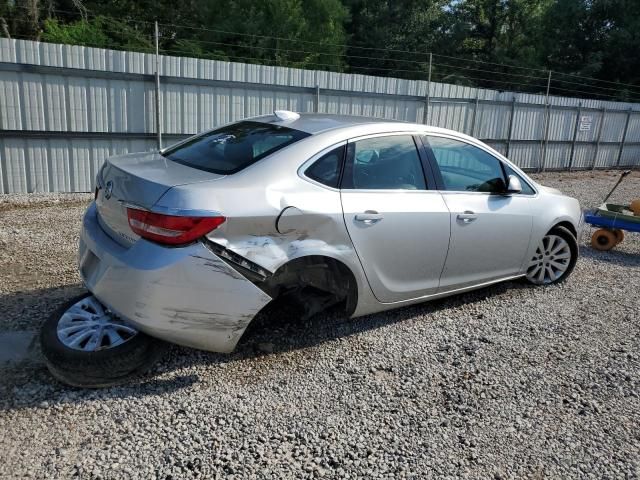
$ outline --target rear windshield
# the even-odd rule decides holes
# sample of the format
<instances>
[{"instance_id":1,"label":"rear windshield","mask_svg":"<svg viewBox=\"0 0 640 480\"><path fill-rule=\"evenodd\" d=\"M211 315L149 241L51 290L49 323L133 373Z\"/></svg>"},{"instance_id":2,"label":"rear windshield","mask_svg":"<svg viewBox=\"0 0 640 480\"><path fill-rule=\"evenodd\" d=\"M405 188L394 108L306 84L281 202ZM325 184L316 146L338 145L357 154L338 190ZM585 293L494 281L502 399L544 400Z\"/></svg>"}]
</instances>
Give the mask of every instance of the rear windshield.
<instances>
[{"instance_id":1,"label":"rear windshield","mask_svg":"<svg viewBox=\"0 0 640 480\"><path fill-rule=\"evenodd\" d=\"M243 121L201 135L164 152L163 155L173 161L192 167L219 174L232 174L289 145L308 136L308 133L281 126L257 122Z\"/></svg>"}]
</instances>

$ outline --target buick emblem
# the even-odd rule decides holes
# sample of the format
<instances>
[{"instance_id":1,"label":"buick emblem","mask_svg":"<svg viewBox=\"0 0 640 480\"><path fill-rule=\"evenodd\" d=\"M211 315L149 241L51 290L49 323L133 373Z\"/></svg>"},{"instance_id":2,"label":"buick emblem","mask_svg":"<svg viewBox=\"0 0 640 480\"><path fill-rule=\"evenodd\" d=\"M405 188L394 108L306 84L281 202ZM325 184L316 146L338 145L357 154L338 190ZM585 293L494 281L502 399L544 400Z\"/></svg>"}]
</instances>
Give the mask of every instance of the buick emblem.
<instances>
[{"instance_id":1,"label":"buick emblem","mask_svg":"<svg viewBox=\"0 0 640 480\"><path fill-rule=\"evenodd\" d=\"M106 183L104 196L106 200L109 200L111 198L113 191L113 182L111 181L109 181Z\"/></svg>"}]
</instances>

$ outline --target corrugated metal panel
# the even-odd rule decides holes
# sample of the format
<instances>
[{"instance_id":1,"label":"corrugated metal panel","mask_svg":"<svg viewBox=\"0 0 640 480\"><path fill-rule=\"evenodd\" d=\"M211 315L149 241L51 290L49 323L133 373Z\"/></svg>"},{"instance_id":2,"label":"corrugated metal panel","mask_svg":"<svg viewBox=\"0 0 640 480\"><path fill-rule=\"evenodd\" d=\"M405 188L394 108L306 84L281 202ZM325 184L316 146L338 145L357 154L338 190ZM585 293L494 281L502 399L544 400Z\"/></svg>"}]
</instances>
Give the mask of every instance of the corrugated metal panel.
<instances>
[{"instance_id":1,"label":"corrugated metal panel","mask_svg":"<svg viewBox=\"0 0 640 480\"><path fill-rule=\"evenodd\" d=\"M433 126L442 127L466 133L470 133L473 120L474 108L474 103L434 102L430 104L430 110L428 123Z\"/></svg>"},{"instance_id":2,"label":"corrugated metal panel","mask_svg":"<svg viewBox=\"0 0 640 480\"><path fill-rule=\"evenodd\" d=\"M572 168L581 169L587 168L591 168L593 164L595 152L595 145L583 144L577 144L575 148L573 157Z\"/></svg>"},{"instance_id":3,"label":"corrugated metal panel","mask_svg":"<svg viewBox=\"0 0 640 480\"><path fill-rule=\"evenodd\" d=\"M475 131L474 136L479 138L488 139L506 139L508 135L509 120L511 109L509 105L484 104L480 103L477 114Z\"/></svg>"},{"instance_id":4,"label":"corrugated metal panel","mask_svg":"<svg viewBox=\"0 0 640 480\"><path fill-rule=\"evenodd\" d=\"M617 112L607 111L606 120L603 126L601 137L601 141L607 142L608 141L619 142L622 138L626 121L627 114L624 112Z\"/></svg>"},{"instance_id":5,"label":"corrugated metal panel","mask_svg":"<svg viewBox=\"0 0 640 480\"><path fill-rule=\"evenodd\" d=\"M576 120L577 111L569 110L561 110L551 109L549 113L549 132L548 137L549 141L559 140L562 141L572 140L573 137Z\"/></svg>"},{"instance_id":6,"label":"corrugated metal panel","mask_svg":"<svg viewBox=\"0 0 640 480\"><path fill-rule=\"evenodd\" d=\"M620 166L629 166L638 165L640 158L640 145L625 145L623 149L622 155L620 159Z\"/></svg>"},{"instance_id":7,"label":"corrugated metal panel","mask_svg":"<svg viewBox=\"0 0 640 480\"><path fill-rule=\"evenodd\" d=\"M547 169L568 169L571 145L566 144L553 143L549 142L546 148L545 167Z\"/></svg>"},{"instance_id":8,"label":"corrugated metal panel","mask_svg":"<svg viewBox=\"0 0 640 480\"><path fill-rule=\"evenodd\" d=\"M627 142L640 142L640 113L636 113L631 115L629 122L627 134L626 139Z\"/></svg>"},{"instance_id":9,"label":"corrugated metal panel","mask_svg":"<svg viewBox=\"0 0 640 480\"><path fill-rule=\"evenodd\" d=\"M527 144L521 143L512 143L510 147L509 159L521 168L528 169L538 169L540 165L542 147L540 142L528 143Z\"/></svg>"},{"instance_id":10,"label":"corrugated metal panel","mask_svg":"<svg viewBox=\"0 0 640 480\"><path fill-rule=\"evenodd\" d=\"M611 166L615 166L618 157L619 147L614 145L606 145L600 147L597 158L596 164L596 168L600 167Z\"/></svg>"},{"instance_id":11,"label":"corrugated metal panel","mask_svg":"<svg viewBox=\"0 0 640 480\"><path fill-rule=\"evenodd\" d=\"M544 134L544 119L545 111L543 106L518 106L515 111L512 128L512 139L521 140L539 140L543 138Z\"/></svg>"},{"instance_id":12,"label":"corrugated metal panel","mask_svg":"<svg viewBox=\"0 0 640 480\"><path fill-rule=\"evenodd\" d=\"M153 149L156 142L151 138L122 138L122 134L153 134L155 130L155 87L150 77L141 78L129 74L153 75L155 70L155 56L147 54L0 38L0 62L92 70L91 74L56 70L0 71L0 129L51 132L103 132L121 134L118 138L81 138L70 133L68 138L0 136L0 193L35 191L90 191L96 171L105 157L111 154ZM427 81L410 80L199 59L163 56L161 60L161 75L177 77L162 83L162 119L165 144L224 123L281 109L309 112L316 108L315 86L320 88L318 111L323 112L382 117L415 122L423 122ZM490 141L498 151L506 153L509 126L512 122L509 157L523 168L537 168L541 161L541 142L545 120L545 95L507 92L431 82L430 98L451 98L455 100L429 102L429 124L464 132ZM596 166L616 166L620 146L606 143L622 140L629 107L640 111L638 104L550 96L549 137L545 164L547 168L568 168L579 103L583 108L581 113L592 117L592 129L577 132L578 143L574 148L573 167L588 168L594 160L596 135L603 124ZM630 119L621 165L640 165L636 142L640 142L640 114L633 114ZM238 84L204 84L208 80L234 82ZM511 101L515 96L517 104L511 120ZM595 109L608 108L603 122L602 114Z\"/></svg>"}]
</instances>

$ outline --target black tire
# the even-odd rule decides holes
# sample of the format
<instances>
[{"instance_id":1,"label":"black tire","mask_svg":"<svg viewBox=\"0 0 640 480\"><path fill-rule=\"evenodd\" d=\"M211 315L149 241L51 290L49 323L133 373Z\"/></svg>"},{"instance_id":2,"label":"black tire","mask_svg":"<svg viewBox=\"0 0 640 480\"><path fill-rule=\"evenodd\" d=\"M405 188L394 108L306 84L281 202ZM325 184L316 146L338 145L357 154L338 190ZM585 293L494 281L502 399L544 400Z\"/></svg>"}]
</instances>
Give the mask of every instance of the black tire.
<instances>
[{"instance_id":1,"label":"black tire","mask_svg":"<svg viewBox=\"0 0 640 480\"><path fill-rule=\"evenodd\" d=\"M121 345L94 352L86 352L67 347L59 340L57 332L57 325L63 313L73 305L82 299L93 294L88 292L70 300L55 310L42 326L40 334L40 343L46 366L54 377L65 384L76 387L89 388L107 387L123 383L128 380L144 373L155 363L159 360L168 347L166 343L140 332Z\"/></svg>"},{"instance_id":2,"label":"black tire","mask_svg":"<svg viewBox=\"0 0 640 480\"><path fill-rule=\"evenodd\" d=\"M555 280L544 284L547 285L558 284L564 282L571 274L575 267L579 253L579 248L577 240L573 233L567 228L560 226L556 226L550 230L547 234L553 234L561 237L568 243L571 254L571 256L568 267L562 275ZM534 281L528 280L531 283L536 284Z\"/></svg>"},{"instance_id":3,"label":"black tire","mask_svg":"<svg viewBox=\"0 0 640 480\"><path fill-rule=\"evenodd\" d=\"M552 283L553 284L562 283L570 276L574 269L579 255L579 247L577 239L571 231L565 227L557 226L552 229L551 232L555 233L565 239L569 245L571 253L571 257L570 261L569 266L562 276Z\"/></svg>"}]
</instances>

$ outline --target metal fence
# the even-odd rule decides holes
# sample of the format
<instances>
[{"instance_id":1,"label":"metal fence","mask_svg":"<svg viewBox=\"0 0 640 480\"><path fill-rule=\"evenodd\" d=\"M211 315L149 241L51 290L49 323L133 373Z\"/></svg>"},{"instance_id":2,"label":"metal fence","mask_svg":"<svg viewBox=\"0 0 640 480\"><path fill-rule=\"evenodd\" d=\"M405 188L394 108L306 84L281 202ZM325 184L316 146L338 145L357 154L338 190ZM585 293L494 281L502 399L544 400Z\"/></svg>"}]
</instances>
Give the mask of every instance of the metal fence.
<instances>
[{"instance_id":1,"label":"metal fence","mask_svg":"<svg viewBox=\"0 0 640 480\"><path fill-rule=\"evenodd\" d=\"M108 155L157 148L157 111L165 146L201 131L242 118L270 113L276 109L375 116L430 124L463 132L484 140L526 170L561 170L640 166L640 105L633 104L499 91L432 82L167 56L159 56L159 110L156 106L156 55L0 38L0 194L45 191L91 191L96 171Z\"/></svg>"}]
</instances>

